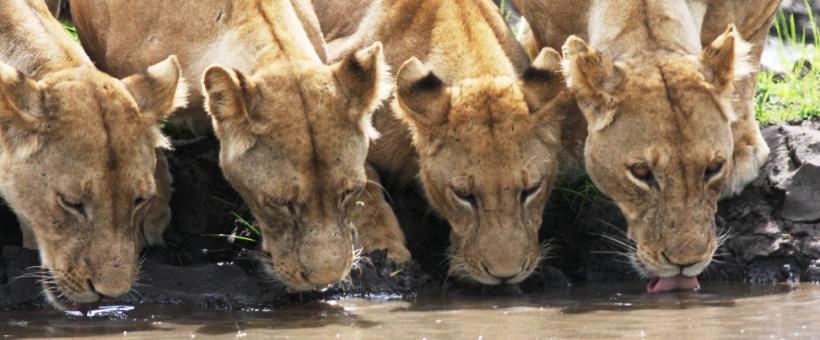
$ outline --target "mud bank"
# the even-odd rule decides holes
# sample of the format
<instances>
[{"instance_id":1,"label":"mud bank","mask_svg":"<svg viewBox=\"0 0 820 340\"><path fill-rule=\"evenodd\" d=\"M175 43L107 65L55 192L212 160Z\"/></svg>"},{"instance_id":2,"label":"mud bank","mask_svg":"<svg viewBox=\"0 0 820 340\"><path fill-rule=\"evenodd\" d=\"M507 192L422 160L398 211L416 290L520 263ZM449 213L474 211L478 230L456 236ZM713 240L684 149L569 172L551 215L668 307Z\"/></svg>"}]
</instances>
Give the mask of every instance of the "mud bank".
<instances>
[{"instance_id":1,"label":"mud bank","mask_svg":"<svg viewBox=\"0 0 820 340\"><path fill-rule=\"evenodd\" d=\"M427 294L440 294L456 290L480 294L505 294L552 289L583 281L615 281L639 279L622 257L612 253L620 249L603 234L615 237L623 234L625 223L615 205L595 191L583 176L566 176L556 186L544 218L540 237L554 246L553 256L543 262L539 270L518 288L482 289L447 278L445 263L449 227L430 211L415 190L390 190L390 197L406 233L414 261L401 266L389 264L383 254L373 254L352 273L350 281L320 293L291 294L261 273L258 266L242 249L252 248L253 244L229 244L225 240L203 235L217 233L230 233L236 228L233 213L250 216L238 196L224 180L217 165L218 144L214 139L200 138L175 142L176 150L168 155L174 178L173 223L165 235L167 247L146 250L142 278L134 293L118 300L123 304L149 303L190 304L213 308L267 307L341 296L363 296L393 298ZM721 202L717 220L718 233L730 232L732 236L719 251L718 261L704 273L702 280L765 282L790 280L819 281L820 275L820 122L799 122L764 128L764 135L772 149L772 156L759 177L740 196ZM14 279L39 262L35 252L19 248L19 234L12 214L0 209L2 256L0 260L0 308L6 309L45 305L34 279Z\"/></svg>"}]
</instances>

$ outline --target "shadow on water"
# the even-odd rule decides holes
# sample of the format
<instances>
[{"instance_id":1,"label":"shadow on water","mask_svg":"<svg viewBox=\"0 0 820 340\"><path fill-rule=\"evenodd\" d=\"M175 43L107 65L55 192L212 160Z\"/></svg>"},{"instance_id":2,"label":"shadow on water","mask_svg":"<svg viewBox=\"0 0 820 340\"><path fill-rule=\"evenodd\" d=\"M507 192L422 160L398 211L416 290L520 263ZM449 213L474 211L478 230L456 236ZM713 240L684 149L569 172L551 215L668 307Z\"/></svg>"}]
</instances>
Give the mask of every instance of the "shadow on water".
<instances>
[{"instance_id":1,"label":"shadow on water","mask_svg":"<svg viewBox=\"0 0 820 340\"><path fill-rule=\"evenodd\" d=\"M563 289L554 289L538 294L519 294L514 290L495 290L489 292L485 289L464 289L437 296L422 296L408 306L394 309L395 312L441 311L460 310L483 310L517 308L559 308L562 314L579 314L602 311L671 310L690 309L710 307L735 307L738 300L766 296L791 293L795 288L787 284L751 286L736 284L724 284L706 281L700 292L677 292L653 295L645 294L642 282L627 282L607 284L583 284Z\"/></svg>"},{"instance_id":2,"label":"shadow on water","mask_svg":"<svg viewBox=\"0 0 820 340\"><path fill-rule=\"evenodd\" d=\"M370 328L380 325L380 323L362 319L361 317L332 302L312 302L297 308L288 308L287 310L269 311L260 318L247 319L240 321L224 322L202 326L196 332L200 334L213 335L221 335L256 329L278 330L289 329L318 328L335 325L364 329Z\"/></svg>"},{"instance_id":3,"label":"shadow on water","mask_svg":"<svg viewBox=\"0 0 820 340\"><path fill-rule=\"evenodd\" d=\"M192 334L219 336L233 334L238 334L254 330L291 330L328 327L332 325L363 329L374 327L381 324L363 318L332 302L312 302L302 305L278 309L211 310L190 306L146 305L135 308L123 306L122 310L117 310L92 316L84 316L52 311L0 312L0 336L7 338L39 338L113 336L139 332L151 332L160 337L166 335L180 336L178 328L193 329Z\"/></svg>"}]
</instances>

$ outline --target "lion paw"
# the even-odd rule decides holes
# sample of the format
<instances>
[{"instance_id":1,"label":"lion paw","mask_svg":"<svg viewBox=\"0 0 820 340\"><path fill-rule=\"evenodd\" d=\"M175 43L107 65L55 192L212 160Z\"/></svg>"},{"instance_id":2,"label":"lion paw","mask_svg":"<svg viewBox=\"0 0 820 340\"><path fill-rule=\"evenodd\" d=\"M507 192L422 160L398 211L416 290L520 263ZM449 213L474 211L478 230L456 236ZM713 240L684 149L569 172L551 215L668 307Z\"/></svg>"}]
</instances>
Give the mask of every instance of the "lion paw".
<instances>
[{"instance_id":1,"label":"lion paw","mask_svg":"<svg viewBox=\"0 0 820 340\"><path fill-rule=\"evenodd\" d=\"M36 250L39 248L36 238L32 229L30 225L27 220L18 214L17 217L18 221L22 234L23 247L27 249Z\"/></svg>"},{"instance_id":2,"label":"lion paw","mask_svg":"<svg viewBox=\"0 0 820 340\"><path fill-rule=\"evenodd\" d=\"M752 143L742 142L736 142L733 158L734 158L734 166L729 185L727 189L723 192L723 197L729 197L740 194L748 183L756 179L759 174L760 169L769 158L770 149L758 131L757 131Z\"/></svg>"},{"instance_id":3,"label":"lion paw","mask_svg":"<svg viewBox=\"0 0 820 340\"><path fill-rule=\"evenodd\" d=\"M398 264L405 263L411 260L412 258L411 254L407 248L401 243L393 240L365 238L361 240L363 251L366 254L381 250L387 250L387 259L392 262Z\"/></svg>"},{"instance_id":4,"label":"lion paw","mask_svg":"<svg viewBox=\"0 0 820 340\"><path fill-rule=\"evenodd\" d=\"M163 233L170 223L171 219L171 214L170 203L172 191L171 186L172 181L166 157L161 150L156 150L157 163L155 171L155 175L157 190L157 194L151 202L146 215L141 226L140 249L153 245L164 245Z\"/></svg>"},{"instance_id":5,"label":"lion paw","mask_svg":"<svg viewBox=\"0 0 820 340\"><path fill-rule=\"evenodd\" d=\"M354 221L359 237L359 241L364 253L370 253L380 250L387 250L387 256L389 260L395 263L403 263L411 260L411 255L405 245L405 238L402 230L390 206L385 201L369 200L365 206L361 207Z\"/></svg>"},{"instance_id":6,"label":"lion paw","mask_svg":"<svg viewBox=\"0 0 820 340\"><path fill-rule=\"evenodd\" d=\"M171 217L171 211L168 205L160 203L151 206L149 211L146 216L141 228L141 248L154 245L164 245L163 233L170 223Z\"/></svg>"}]
</instances>

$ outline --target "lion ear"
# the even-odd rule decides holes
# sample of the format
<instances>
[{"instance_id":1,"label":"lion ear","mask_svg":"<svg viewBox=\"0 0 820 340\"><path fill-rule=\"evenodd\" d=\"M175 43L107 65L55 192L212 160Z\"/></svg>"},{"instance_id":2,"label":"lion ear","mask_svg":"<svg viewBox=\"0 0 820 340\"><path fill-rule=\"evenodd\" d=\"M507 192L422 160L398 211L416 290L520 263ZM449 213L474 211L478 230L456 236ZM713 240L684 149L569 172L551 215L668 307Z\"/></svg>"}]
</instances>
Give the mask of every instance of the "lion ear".
<instances>
[{"instance_id":1,"label":"lion ear","mask_svg":"<svg viewBox=\"0 0 820 340\"><path fill-rule=\"evenodd\" d=\"M597 131L604 128L610 124L614 117L614 99L615 93L624 80L623 72L608 58L589 46L582 39L571 35L562 47L564 60L562 67L564 76L568 87L575 96L579 106L584 113L590 131Z\"/></svg>"},{"instance_id":2,"label":"lion ear","mask_svg":"<svg viewBox=\"0 0 820 340\"><path fill-rule=\"evenodd\" d=\"M364 132L372 139L378 138L378 133L371 125L371 118L374 111L382 105L383 101L387 99L393 91L394 83L389 71L389 65L384 61L383 47L379 41L369 46L357 51L344 60L333 66L334 73L342 86L342 89L352 104L351 111L354 119L360 123Z\"/></svg>"},{"instance_id":3,"label":"lion ear","mask_svg":"<svg viewBox=\"0 0 820 340\"><path fill-rule=\"evenodd\" d=\"M548 47L542 49L531 65L525 71L521 77L521 86L523 90L525 98L531 112L537 112L556 97L564 88L561 71L561 57L559 53L553 49Z\"/></svg>"},{"instance_id":4,"label":"lion ear","mask_svg":"<svg viewBox=\"0 0 820 340\"><path fill-rule=\"evenodd\" d=\"M451 95L450 90L439 77L419 60L414 57L405 62L399 70L397 78L397 92L395 104L397 116L416 130L433 126L442 121L449 111L451 103Z\"/></svg>"},{"instance_id":5,"label":"lion ear","mask_svg":"<svg viewBox=\"0 0 820 340\"><path fill-rule=\"evenodd\" d=\"M46 121L42 90L39 84L16 69L0 61L0 144L4 153L15 155L17 158L24 159L39 150L42 145Z\"/></svg>"},{"instance_id":6,"label":"lion ear","mask_svg":"<svg viewBox=\"0 0 820 340\"><path fill-rule=\"evenodd\" d=\"M723 93L731 89L735 80L741 79L751 73L753 68L749 60L749 54L752 46L741 38L734 25L729 25L726 31L718 37L707 47L701 52L700 59L703 68L702 71L706 80L714 86L718 93Z\"/></svg>"},{"instance_id":7,"label":"lion ear","mask_svg":"<svg viewBox=\"0 0 820 340\"><path fill-rule=\"evenodd\" d=\"M188 87L176 57L172 55L163 61L149 67L143 72L128 77L122 80L137 103L140 111L150 124L155 124L162 120L167 118L176 110L187 105Z\"/></svg>"},{"instance_id":8,"label":"lion ear","mask_svg":"<svg viewBox=\"0 0 820 340\"><path fill-rule=\"evenodd\" d=\"M394 86L389 71L389 65L385 62L382 45L379 41L369 46L353 53L344 60L334 65L334 71L349 99L357 103L356 112L373 112L385 100L390 96Z\"/></svg>"},{"instance_id":9,"label":"lion ear","mask_svg":"<svg viewBox=\"0 0 820 340\"><path fill-rule=\"evenodd\" d=\"M253 146L255 139L251 126L252 122L247 108L250 107L247 101L251 96L254 86L251 80L246 78L241 72L218 66L211 66L205 71L202 82L205 96L206 108L212 119L216 136L220 139L223 148L226 152L223 156L230 160L240 156Z\"/></svg>"}]
</instances>

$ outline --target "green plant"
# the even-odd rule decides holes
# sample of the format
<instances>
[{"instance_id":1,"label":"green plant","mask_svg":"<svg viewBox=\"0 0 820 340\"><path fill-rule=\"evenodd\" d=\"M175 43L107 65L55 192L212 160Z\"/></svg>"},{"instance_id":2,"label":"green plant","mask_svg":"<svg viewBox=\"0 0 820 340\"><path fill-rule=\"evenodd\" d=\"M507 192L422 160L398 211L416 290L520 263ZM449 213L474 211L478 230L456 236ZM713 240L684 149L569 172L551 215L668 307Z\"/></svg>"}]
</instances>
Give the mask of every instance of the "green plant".
<instances>
[{"instance_id":1,"label":"green plant","mask_svg":"<svg viewBox=\"0 0 820 340\"><path fill-rule=\"evenodd\" d=\"M232 214L235 218L235 225L231 234L204 234L203 236L222 238L226 239L228 243L234 243L238 240L254 243L258 243L262 236L258 227L247 219L234 212Z\"/></svg>"},{"instance_id":2,"label":"green plant","mask_svg":"<svg viewBox=\"0 0 820 340\"><path fill-rule=\"evenodd\" d=\"M791 63L787 55L787 46L797 50L797 60L794 65L784 65L785 72L781 73L765 70L759 73L755 104L756 114L758 120L761 124L766 125L797 119L811 119L820 117L820 65L820 40L816 39L813 44L806 44L806 31L798 32L796 21L793 15L787 17L783 11L779 9L774 22L774 27L778 38L781 43L778 51L784 63ZM816 37L820 37L820 29L816 24L810 28ZM809 11L809 22L816 23L814 15ZM803 0L807 8L812 8L807 0Z\"/></svg>"},{"instance_id":3,"label":"green plant","mask_svg":"<svg viewBox=\"0 0 820 340\"><path fill-rule=\"evenodd\" d=\"M587 173L583 172L576 174L567 173L560 174L556 181L552 194L569 206L582 206L588 204L599 202L602 196L602 194L592 181Z\"/></svg>"},{"instance_id":4,"label":"green plant","mask_svg":"<svg viewBox=\"0 0 820 340\"><path fill-rule=\"evenodd\" d=\"M61 21L62 24L64 29L75 41L79 43L80 41L76 29L73 24L67 21Z\"/></svg>"},{"instance_id":5,"label":"green plant","mask_svg":"<svg viewBox=\"0 0 820 340\"><path fill-rule=\"evenodd\" d=\"M193 131L185 126L178 125L173 123L168 120L163 120L160 124L160 128L165 135L175 140L186 139L190 139L196 136Z\"/></svg>"},{"instance_id":6,"label":"green plant","mask_svg":"<svg viewBox=\"0 0 820 340\"><path fill-rule=\"evenodd\" d=\"M511 0L500 0L498 3L499 12L502 17L512 31L514 36L519 40L523 34L526 26L526 21L523 17L519 18L513 10L509 9L514 7L510 3Z\"/></svg>"}]
</instances>

